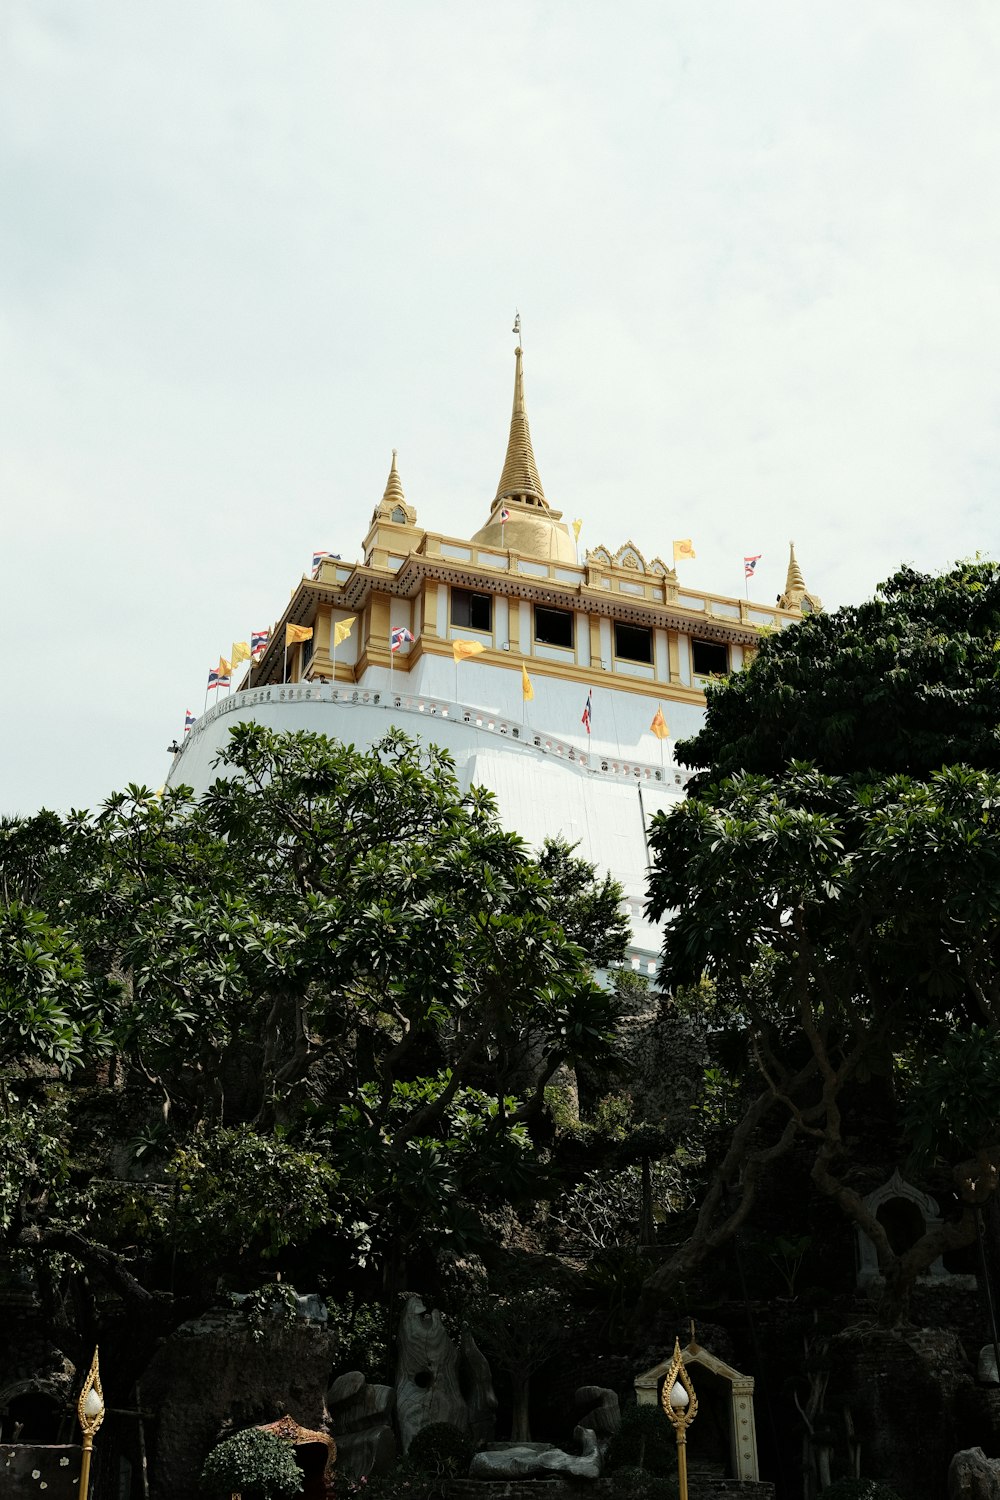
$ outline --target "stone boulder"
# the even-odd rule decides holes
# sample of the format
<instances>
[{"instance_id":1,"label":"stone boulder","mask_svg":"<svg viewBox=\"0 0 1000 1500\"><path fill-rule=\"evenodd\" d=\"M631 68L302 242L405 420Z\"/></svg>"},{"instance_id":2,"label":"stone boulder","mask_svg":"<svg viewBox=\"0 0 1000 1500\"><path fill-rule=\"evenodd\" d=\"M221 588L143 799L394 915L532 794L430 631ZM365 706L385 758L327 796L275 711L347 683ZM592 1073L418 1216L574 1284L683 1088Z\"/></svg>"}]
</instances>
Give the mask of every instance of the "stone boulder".
<instances>
[{"instance_id":1,"label":"stone boulder","mask_svg":"<svg viewBox=\"0 0 1000 1500\"><path fill-rule=\"evenodd\" d=\"M352 1371L339 1376L328 1389L326 1400L338 1447L338 1469L354 1478L387 1472L393 1466L398 1455L398 1447L392 1424L396 1393L391 1386L368 1383L362 1372Z\"/></svg>"},{"instance_id":2,"label":"stone boulder","mask_svg":"<svg viewBox=\"0 0 1000 1500\"><path fill-rule=\"evenodd\" d=\"M578 1415L578 1426L592 1430L599 1439L607 1440L621 1429L621 1415L618 1394L610 1388L592 1385L578 1388L574 1397L574 1407Z\"/></svg>"},{"instance_id":3,"label":"stone boulder","mask_svg":"<svg viewBox=\"0 0 1000 1500\"><path fill-rule=\"evenodd\" d=\"M957 1452L952 1458L948 1472L948 1500L1000 1500L1000 1461L987 1458L982 1449L977 1447Z\"/></svg>"},{"instance_id":4,"label":"stone boulder","mask_svg":"<svg viewBox=\"0 0 1000 1500\"><path fill-rule=\"evenodd\" d=\"M471 1478L485 1480L511 1480L544 1476L551 1474L593 1479L599 1477L601 1470L601 1458L596 1434L591 1428L577 1427L573 1435L581 1448L581 1455L573 1455L552 1445L541 1443L522 1443L492 1444L474 1456L469 1470Z\"/></svg>"}]
</instances>

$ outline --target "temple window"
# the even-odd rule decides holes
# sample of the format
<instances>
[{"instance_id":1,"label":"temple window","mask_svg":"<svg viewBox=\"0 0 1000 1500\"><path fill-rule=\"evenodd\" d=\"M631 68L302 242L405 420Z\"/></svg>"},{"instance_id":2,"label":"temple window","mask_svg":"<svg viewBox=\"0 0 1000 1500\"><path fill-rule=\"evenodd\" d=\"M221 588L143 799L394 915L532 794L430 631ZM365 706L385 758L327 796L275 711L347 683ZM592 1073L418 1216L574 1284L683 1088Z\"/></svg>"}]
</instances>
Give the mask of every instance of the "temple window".
<instances>
[{"instance_id":1,"label":"temple window","mask_svg":"<svg viewBox=\"0 0 1000 1500\"><path fill-rule=\"evenodd\" d=\"M571 611L535 606L534 613L534 638L537 643L570 649L574 648L574 617Z\"/></svg>"},{"instance_id":2,"label":"temple window","mask_svg":"<svg viewBox=\"0 0 1000 1500\"><path fill-rule=\"evenodd\" d=\"M622 623L614 622L615 654L617 658L640 663L653 664L653 642L651 629Z\"/></svg>"},{"instance_id":3,"label":"temple window","mask_svg":"<svg viewBox=\"0 0 1000 1500\"><path fill-rule=\"evenodd\" d=\"M401 507L395 506L391 513L391 522L399 524L406 524L406 517L405 513Z\"/></svg>"},{"instance_id":4,"label":"temple window","mask_svg":"<svg viewBox=\"0 0 1000 1500\"><path fill-rule=\"evenodd\" d=\"M726 675L729 671L729 658L728 647L723 643L692 639L691 644L693 672L696 677L707 677L719 675Z\"/></svg>"},{"instance_id":5,"label":"temple window","mask_svg":"<svg viewBox=\"0 0 1000 1500\"><path fill-rule=\"evenodd\" d=\"M453 626L488 632L492 632L492 595L458 588L451 588L450 593L450 619Z\"/></svg>"}]
</instances>

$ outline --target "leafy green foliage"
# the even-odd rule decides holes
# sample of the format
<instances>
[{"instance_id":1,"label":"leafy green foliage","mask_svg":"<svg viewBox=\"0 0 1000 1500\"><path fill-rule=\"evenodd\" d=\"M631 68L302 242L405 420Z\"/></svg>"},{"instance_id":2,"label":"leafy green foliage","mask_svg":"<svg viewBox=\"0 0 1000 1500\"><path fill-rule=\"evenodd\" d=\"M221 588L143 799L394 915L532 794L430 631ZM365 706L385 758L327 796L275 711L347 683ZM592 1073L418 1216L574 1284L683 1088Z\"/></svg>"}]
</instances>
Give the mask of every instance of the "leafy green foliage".
<instances>
[{"instance_id":1,"label":"leafy green foliage","mask_svg":"<svg viewBox=\"0 0 1000 1500\"><path fill-rule=\"evenodd\" d=\"M902 1314L905 1286L941 1251L967 1243L974 1230L968 1213L898 1256L850 1183L855 1087L881 1079L883 1099L910 1094L908 1121L922 1155L980 1144L1000 1130L996 1070L990 1048L1000 1017L1000 567L976 561L935 579L903 569L870 604L818 616L766 640L750 669L711 691L705 727L680 753L701 772L684 804L653 820L649 915L666 920L661 981L674 988L711 979L718 1050L735 1071L743 1113L719 1148L718 1163L689 1242L655 1280L683 1273L733 1233L749 1212L760 1178L797 1142L809 1151L811 1179L872 1237L890 1290L883 1311L889 1320ZM740 1174L739 1206L724 1214L724 1183ZM963 1063L968 1100L958 1098Z\"/></svg>"},{"instance_id":2,"label":"leafy green foliage","mask_svg":"<svg viewBox=\"0 0 1000 1500\"><path fill-rule=\"evenodd\" d=\"M829 1486L823 1493L824 1500L901 1500L896 1491L878 1481L864 1478L842 1477Z\"/></svg>"},{"instance_id":3,"label":"leafy green foliage","mask_svg":"<svg viewBox=\"0 0 1000 1500\"><path fill-rule=\"evenodd\" d=\"M408 1456L415 1465L438 1482L451 1478L463 1477L467 1474L475 1448L475 1443L468 1435L452 1424L444 1422L430 1424L419 1431L411 1443Z\"/></svg>"},{"instance_id":4,"label":"leafy green foliage","mask_svg":"<svg viewBox=\"0 0 1000 1500\"><path fill-rule=\"evenodd\" d=\"M765 637L750 668L709 689L707 716L700 733L676 747L679 760L704 772L695 785L743 772L772 776L791 761L811 761L836 774L872 777L902 773L923 777L957 760L981 770L1000 771L1000 659L1000 565L978 560L960 564L937 578L905 567L879 587L875 600L811 616L788 629Z\"/></svg>"},{"instance_id":5,"label":"leafy green foliage","mask_svg":"<svg viewBox=\"0 0 1000 1500\"><path fill-rule=\"evenodd\" d=\"M232 1493L240 1493L244 1500L283 1500L302 1492L303 1476L295 1461L292 1443L287 1440L259 1429L251 1428L237 1433L222 1442L207 1456L201 1475L201 1489L208 1500L230 1500Z\"/></svg>"},{"instance_id":6,"label":"leafy green foliage","mask_svg":"<svg viewBox=\"0 0 1000 1500\"><path fill-rule=\"evenodd\" d=\"M672 1478L677 1474L676 1441L674 1431L669 1419L659 1406L634 1405L625 1407L622 1412L621 1428L610 1440L606 1463L607 1471L612 1474L625 1470L637 1470L647 1475L662 1479Z\"/></svg>"},{"instance_id":7,"label":"leafy green foliage","mask_svg":"<svg viewBox=\"0 0 1000 1500\"><path fill-rule=\"evenodd\" d=\"M26 1170L4 1199L8 1242L32 1253L56 1242L105 1275L158 1265L208 1288L227 1261L334 1256L340 1268L375 1266L392 1280L414 1247L481 1236L480 1207L529 1197L546 1178L530 1134L544 1114L544 1090L561 1065L584 1061L599 1074L612 1063L616 1002L594 982L593 967L620 958L625 938L621 890L558 844L536 858L498 823L493 799L480 788L462 794L447 756L393 733L366 754L316 735L276 735L257 725L240 725L222 757L223 776L199 802L182 786L156 796L136 785L111 797L96 814L49 815L0 824L0 1068L25 1079L49 1078L106 1054L124 1089L107 1095L108 1110L126 1112L127 1164L108 1171L107 1144L91 1137L72 1165L73 1193L45 1191L40 1178L60 1154L58 1136L27 1161L34 1108L27 1089L7 1094L6 1131ZM83 1092L70 1095L66 1132L85 1116Z\"/></svg>"}]
</instances>

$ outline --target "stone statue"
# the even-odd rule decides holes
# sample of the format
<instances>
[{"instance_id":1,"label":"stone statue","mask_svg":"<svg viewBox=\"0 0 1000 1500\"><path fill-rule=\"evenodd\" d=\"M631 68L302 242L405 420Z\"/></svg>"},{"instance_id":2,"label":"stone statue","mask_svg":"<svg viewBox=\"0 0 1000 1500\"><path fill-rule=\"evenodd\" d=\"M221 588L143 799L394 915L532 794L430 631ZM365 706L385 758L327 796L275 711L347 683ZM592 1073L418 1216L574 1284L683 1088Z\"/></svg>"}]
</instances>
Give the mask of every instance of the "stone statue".
<instances>
[{"instance_id":1,"label":"stone statue","mask_svg":"<svg viewBox=\"0 0 1000 1500\"><path fill-rule=\"evenodd\" d=\"M596 1386L585 1386L577 1389L574 1398L574 1409L579 1413L578 1426L594 1431L599 1440L607 1440L621 1429L621 1412L617 1393L613 1389Z\"/></svg>"}]
</instances>

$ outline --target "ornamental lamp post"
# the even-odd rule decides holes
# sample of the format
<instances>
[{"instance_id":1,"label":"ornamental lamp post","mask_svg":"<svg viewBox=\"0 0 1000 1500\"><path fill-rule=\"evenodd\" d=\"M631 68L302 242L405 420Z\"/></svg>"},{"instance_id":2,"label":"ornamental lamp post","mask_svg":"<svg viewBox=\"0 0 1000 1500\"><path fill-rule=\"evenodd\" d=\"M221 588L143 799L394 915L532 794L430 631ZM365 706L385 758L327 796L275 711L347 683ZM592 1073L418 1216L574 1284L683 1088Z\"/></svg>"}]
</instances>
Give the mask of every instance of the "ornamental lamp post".
<instances>
[{"instance_id":1,"label":"ornamental lamp post","mask_svg":"<svg viewBox=\"0 0 1000 1500\"><path fill-rule=\"evenodd\" d=\"M675 1341L674 1354L662 1387L662 1405L675 1430L677 1445L679 1492L679 1500L688 1500L686 1448L686 1430L697 1414L698 1404L697 1398L684 1364L678 1337Z\"/></svg>"},{"instance_id":2,"label":"ornamental lamp post","mask_svg":"<svg viewBox=\"0 0 1000 1500\"><path fill-rule=\"evenodd\" d=\"M90 1369L81 1391L77 1406L78 1421L82 1432L82 1456L78 1500L88 1500L91 1454L94 1437L104 1419L105 1407L99 1372L98 1351L96 1347Z\"/></svg>"}]
</instances>

